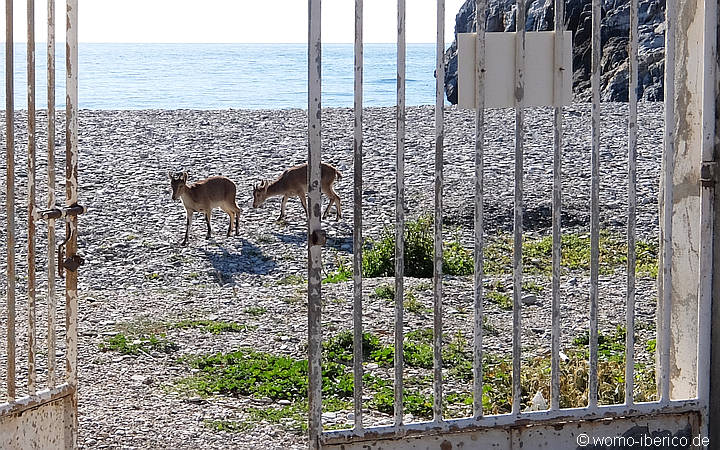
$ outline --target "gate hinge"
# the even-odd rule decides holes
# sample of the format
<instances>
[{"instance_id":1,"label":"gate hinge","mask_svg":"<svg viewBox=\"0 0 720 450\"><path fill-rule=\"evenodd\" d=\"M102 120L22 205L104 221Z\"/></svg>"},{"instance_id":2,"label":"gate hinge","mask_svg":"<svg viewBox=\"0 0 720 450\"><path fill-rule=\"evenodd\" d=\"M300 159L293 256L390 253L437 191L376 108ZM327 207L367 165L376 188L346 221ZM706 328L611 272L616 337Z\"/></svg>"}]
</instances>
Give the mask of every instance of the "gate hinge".
<instances>
[{"instance_id":1,"label":"gate hinge","mask_svg":"<svg viewBox=\"0 0 720 450\"><path fill-rule=\"evenodd\" d=\"M712 187L716 180L717 174L718 169L717 168L718 163L715 161L707 161L701 163L700 178L700 182L702 187Z\"/></svg>"}]
</instances>

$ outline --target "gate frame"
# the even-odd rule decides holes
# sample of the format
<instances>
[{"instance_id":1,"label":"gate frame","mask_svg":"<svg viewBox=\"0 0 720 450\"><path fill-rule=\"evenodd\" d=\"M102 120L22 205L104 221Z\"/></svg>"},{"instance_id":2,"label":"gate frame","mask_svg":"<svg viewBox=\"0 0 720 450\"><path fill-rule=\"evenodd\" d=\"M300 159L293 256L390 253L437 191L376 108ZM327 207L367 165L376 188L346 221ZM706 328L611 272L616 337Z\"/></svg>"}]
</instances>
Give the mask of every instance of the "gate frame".
<instances>
[{"instance_id":1,"label":"gate frame","mask_svg":"<svg viewBox=\"0 0 720 450\"><path fill-rule=\"evenodd\" d=\"M522 230L522 176L515 179L515 218L513 346L513 413L486 417L476 403L474 417L444 421L441 412L442 380L440 366L442 291L441 277L442 239L442 194L443 98L441 89L444 51L441 34L444 24L444 0L438 0L438 37L436 125L434 295L434 400L432 421L402 424L402 367L403 209L405 0L398 0L398 66L396 216L395 406L394 425L363 429L359 410L353 430L322 432L321 403L320 252L325 237L319 221L320 207L317 188L321 155L321 73L320 0L308 0L309 10L308 188L311 206L308 227L308 354L310 370L309 446L312 450L323 446L350 445L371 440L397 440L416 435L434 439L451 434L481 432L499 427L511 434L511 447L518 438L520 428L571 422L594 424L605 419L624 419L628 424L637 418L652 417L656 424L682 413L693 433L709 434L709 397L720 398L719 368L712 372L707 354L720 355L719 335L714 336L716 346L711 345L710 325L711 307L715 325L720 324L720 276L711 276L720 272L711 256L720 252L713 244L713 233L720 236L718 220L712 222L713 194L711 177L697 176L714 167L716 104L719 100L715 66L717 55L717 0L667 0L666 19L666 100L661 205L661 267L658 308L658 402L638 403L627 397L625 404L598 406L597 400L599 224L600 28L601 0L593 0L592 99L592 148L591 225L589 406L560 410L556 397L547 411L519 412L519 287L523 276L518 235ZM701 217L698 260L689 274L678 270L672 230L678 203L674 194L679 172L675 166L677 147L688 149L688 143L702 135L702 164L690 167L698 181L708 178L700 191L702 211L689 208L684 212L694 221ZM524 32L521 28L516 40L516 159L516 173L522 173L522 144L524 56ZM696 281L697 295L690 294L695 318L691 328L675 329L686 326L688 319L679 316L675 282ZM680 378L688 368L676 366L681 353L677 343L683 333L693 339L696 359L690 370L692 392L687 394ZM355 108L362 104L358 99L358 77L362 77L362 30L362 0L356 0ZM358 398L359 339L362 329L361 304L355 291L354 312L355 398ZM637 127L636 104L630 105L630 135L629 180L635 178L634 161ZM628 342L632 342L634 295L634 271L628 270ZM689 34L703 44L689 51L683 47L676 61L676 29L680 27L680 37ZM559 180L553 182L553 237L559 230ZM633 391L633 353L627 349L625 393ZM556 311L558 307L557 290L553 285L553 358L557 357ZM354 148L356 161L362 141L357 128L362 112L356 111ZM480 375L478 342L483 337L475 329L474 374ZM482 167L482 143L476 142L476 171ZM631 53L637 53L637 29L630 33ZM518 0L519 23L523 23L525 0ZM557 365L553 363L552 392L557 392ZM634 186L630 194L630 217L635 217ZM553 272L557 268L559 246L553 245ZM477 61L484 61L484 43L477 47ZM357 253L354 271L356 288L360 283ZM556 126L555 159L561 150ZM483 108L478 108L476 123L483 123ZM630 74L630 88L636 88L637 75ZM634 266L634 250L629 250L628 265ZM476 249L477 245L477 226L483 222L476 209ZM634 240L634 227L628 226L628 240ZM687 68L705 61L702 71ZM482 301L475 302L475 311L482 313ZM637 10L631 12L631 23L637 23ZM478 85L483 87L482 70L478 70ZM638 62L631 57L630 68L636 71ZM481 251L476 257L476 266L482 267ZM682 104L678 95L693 97ZM482 282L474 291L476 300L482 288ZM694 2L701 5L693 10L687 5ZM362 179L355 165L355 180ZM690 101L700 105L690 110ZM555 108L555 123L561 117ZM477 5L485 5L485 0L476 0ZM713 413L720 416L720 404ZM565 69L556 63L556 71Z\"/></svg>"},{"instance_id":2,"label":"gate frame","mask_svg":"<svg viewBox=\"0 0 720 450\"><path fill-rule=\"evenodd\" d=\"M78 423L77 405L78 383L77 369L78 319L77 269L83 260L77 255L78 215L87 212L78 202L78 0L66 0L66 144L65 149L66 198L64 207L56 207L55 186L55 0L47 0L48 17L47 21L48 117L48 192L46 210L37 206L35 195L36 180L35 39L35 0L27 0L28 182L27 208L28 214L28 371L27 394L18 398L16 394L15 325L15 273L15 212L14 69L13 0L7 0L5 13L6 25L6 121L7 193L6 202L8 239L7 250L7 372L6 387L7 401L0 404L0 448L21 449L31 447L77 449ZM39 390L36 386L36 333L35 222L48 220L48 373L47 386ZM65 292L65 376L63 382L57 385L56 366L56 312L57 306L55 276L56 267L66 273ZM58 218L66 222L66 237L60 248L65 247L64 254L60 249L59 268L55 263L55 222Z\"/></svg>"}]
</instances>

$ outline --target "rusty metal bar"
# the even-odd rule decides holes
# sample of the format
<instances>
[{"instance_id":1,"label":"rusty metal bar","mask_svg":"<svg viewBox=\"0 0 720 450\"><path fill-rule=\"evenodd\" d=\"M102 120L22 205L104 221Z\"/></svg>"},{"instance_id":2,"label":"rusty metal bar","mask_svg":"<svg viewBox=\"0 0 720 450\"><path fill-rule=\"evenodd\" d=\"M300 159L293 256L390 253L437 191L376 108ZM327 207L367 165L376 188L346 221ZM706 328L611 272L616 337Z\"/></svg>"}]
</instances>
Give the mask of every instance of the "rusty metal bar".
<instances>
[{"instance_id":1,"label":"rusty metal bar","mask_svg":"<svg viewBox=\"0 0 720 450\"><path fill-rule=\"evenodd\" d=\"M354 199L354 212L353 245L354 271L353 275L354 285L353 315L354 333L354 357L353 362L354 384L354 428L357 433L362 433L362 419L363 369L362 362L363 358L362 341L363 325L362 302L362 252L363 242L362 233L363 157L362 151L363 135L362 131L363 119L363 11L363 0L355 0L355 29L354 52L354 125L353 145L354 163L354 181L353 185Z\"/></svg>"},{"instance_id":2,"label":"rusty metal bar","mask_svg":"<svg viewBox=\"0 0 720 450\"><path fill-rule=\"evenodd\" d=\"M36 167L36 126L35 93L35 41L34 0L27 0L27 73L28 127L28 153L27 157L28 193L27 204L28 210L28 234L27 238L28 250L27 259L28 269L28 395L34 395L36 390L36 363L35 359L36 349L36 287L35 254L36 250L35 239L36 229L34 217L36 189L35 183Z\"/></svg>"},{"instance_id":3,"label":"rusty metal bar","mask_svg":"<svg viewBox=\"0 0 720 450\"><path fill-rule=\"evenodd\" d=\"M397 95L396 118L397 137L396 144L396 215L395 226L396 238L395 261L395 342L394 367L395 371L394 390L394 422L397 433L403 424L403 370L404 362L403 358L404 336L403 330L404 316L404 231L405 227L404 206L404 156L406 111L405 113L406 53L406 41L405 30L406 8L405 0L398 0L397 5Z\"/></svg>"},{"instance_id":4,"label":"rusty metal bar","mask_svg":"<svg viewBox=\"0 0 720 450\"><path fill-rule=\"evenodd\" d=\"M559 368L561 338L560 315L561 236L562 160L563 105L562 92L564 70L572 70L563 65L565 0L554 0L554 77L553 81L554 99L553 119L554 123L553 148L553 186L552 209L552 294L551 317L551 376L550 409L556 409L560 408L560 366Z\"/></svg>"},{"instance_id":5,"label":"rusty metal bar","mask_svg":"<svg viewBox=\"0 0 720 450\"><path fill-rule=\"evenodd\" d=\"M654 415L676 414L697 412L701 405L697 399L673 401L667 404L657 402L639 403L629 407L625 405L613 405L599 406L595 409L581 408L573 408L525 412L519 417L513 414L487 415L481 418L474 418L451 419L439 424L435 422L418 422L405 425L404 429L405 435L409 437L421 435L426 436L434 436L447 433L449 429L454 433L468 432L493 428L506 428L511 427L518 429L530 425L561 422L576 423L587 420L595 420L599 417L609 418L624 417L640 417ZM351 442L356 438L351 430L338 430L324 433L322 440L323 445L339 445ZM391 439L395 434L395 426L380 426L365 429L364 440L373 439Z\"/></svg>"},{"instance_id":6,"label":"rusty metal bar","mask_svg":"<svg viewBox=\"0 0 720 450\"><path fill-rule=\"evenodd\" d=\"M445 75L444 62L444 38L445 0L437 0L437 7L436 76L435 134L435 200L434 223L433 316L433 392L433 417L436 422L442 421L442 403L443 393L442 370L442 278L443 244L442 226L443 218L443 204L442 200L443 190L444 128L444 79Z\"/></svg>"},{"instance_id":7,"label":"rusty metal bar","mask_svg":"<svg viewBox=\"0 0 720 450\"><path fill-rule=\"evenodd\" d=\"M482 366L483 354L482 350L484 313L483 294L484 261L483 257L484 237L483 211L484 191L483 175L484 171L484 160L485 94L485 38L487 7L487 0L476 0L476 82L477 88L475 126L475 188L474 229L474 284L473 369L473 413L475 417L483 417L482 397L483 391L483 373Z\"/></svg>"},{"instance_id":8,"label":"rusty metal bar","mask_svg":"<svg viewBox=\"0 0 720 450\"><path fill-rule=\"evenodd\" d=\"M321 71L322 67L321 14L321 0L309 0L308 55L308 206L308 339L309 381L308 393L309 397L309 449L317 449L322 428L321 417L321 385L322 381L321 362L322 330L321 325L321 245L312 245L311 234L321 231L320 167L321 153Z\"/></svg>"},{"instance_id":9,"label":"rusty metal bar","mask_svg":"<svg viewBox=\"0 0 720 450\"><path fill-rule=\"evenodd\" d=\"M625 390L625 404L630 405L634 403L633 393L634 389L634 367L635 359L634 344L636 281L635 277L636 265L636 210L637 203L636 194L637 172L637 96L638 74L638 0L631 0L630 11L629 78L628 100L629 104L628 133L628 213L627 236L628 247L627 268L626 345Z\"/></svg>"},{"instance_id":10,"label":"rusty metal bar","mask_svg":"<svg viewBox=\"0 0 720 450\"><path fill-rule=\"evenodd\" d=\"M37 408L39 406L59 400L76 394L76 388L64 383L56 387L43 389L36 392L35 396L24 396L16 401L0 404L0 417L15 415L19 415L28 410Z\"/></svg>"},{"instance_id":11,"label":"rusty metal bar","mask_svg":"<svg viewBox=\"0 0 720 450\"><path fill-rule=\"evenodd\" d=\"M676 13L677 6L675 0L666 0L665 60L665 77L664 82L665 116L663 161L664 177L663 205L662 249L662 297L659 301L660 306L659 310L658 339L660 355L659 395L661 402L670 402L670 357L672 294L672 224L673 202L673 182L675 147L675 90L674 85L675 59Z\"/></svg>"},{"instance_id":12,"label":"rusty metal bar","mask_svg":"<svg viewBox=\"0 0 720 450\"><path fill-rule=\"evenodd\" d=\"M513 396L512 409L512 414L519 414L521 405L521 306L522 284L522 248L523 226L523 165L524 143L524 118L525 54L525 31L526 15L525 0L516 0L515 72L515 173L514 196L514 219L513 284L513 341L512 346L513 362L512 385Z\"/></svg>"},{"instance_id":13,"label":"rusty metal bar","mask_svg":"<svg viewBox=\"0 0 720 450\"><path fill-rule=\"evenodd\" d=\"M78 205L78 159L79 155L78 138L78 0L68 0L66 4L66 153L66 206ZM66 382L73 387L77 387L78 317L77 271L68 271L66 281L66 309L65 313L66 327ZM70 423L69 432L66 436L66 445L73 447L77 446L77 431L78 427L77 408L77 395L73 393L66 405L67 423ZM78 216L71 216L66 222L66 234L69 238L66 245L68 258L77 255Z\"/></svg>"},{"instance_id":14,"label":"rusty metal bar","mask_svg":"<svg viewBox=\"0 0 720 450\"><path fill-rule=\"evenodd\" d=\"M55 69L55 0L48 0L47 6L48 10L47 64L48 88L47 97L48 128L47 133L47 168L48 176L47 209L55 208L56 197L55 190ZM55 219L48 219L48 247L47 251L48 267L48 387L54 388L56 380L56 360L55 351L57 346L56 339L57 305L55 270Z\"/></svg>"},{"instance_id":15,"label":"rusty metal bar","mask_svg":"<svg viewBox=\"0 0 720 450\"><path fill-rule=\"evenodd\" d=\"M716 130L715 123L717 112L715 103L716 87L715 81L717 74L714 62L717 58L717 3L705 2L704 34L703 42L704 48L703 58L705 62L703 75L702 136L703 136L701 154L702 161L700 197L701 209L700 252L698 305L697 398L710 408L711 403L710 394L712 388L711 373L713 344L711 343L713 306L713 231L715 224L713 205L715 201L715 181L717 177L717 163L714 156ZM708 410L708 420L704 421L702 432L703 436L709 436L709 423L713 423L713 413Z\"/></svg>"},{"instance_id":16,"label":"rusty metal bar","mask_svg":"<svg viewBox=\"0 0 720 450\"><path fill-rule=\"evenodd\" d=\"M591 160L591 186L590 273L590 291L589 300L590 304L589 317L590 324L589 339L589 394L588 405L591 409L597 406L598 330L597 326L599 262L599 166L600 144L600 79L601 45L600 29L601 25L601 0L592 0L592 41L591 70L592 103Z\"/></svg>"},{"instance_id":17,"label":"rusty metal bar","mask_svg":"<svg viewBox=\"0 0 720 450\"><path fill-rule=\"evenodd\" d=\"M6 72L5 76L6 96L6 107L5 111L6 125L6 216L7 224L7 316L7 397L10 401L14 400L16 393L16 347L15 322L16 316L15 293L16 289L15 250L15 209L14 176L14 86L13 17L13 0L6 0L6 25L5 58Z\"/></svg>"}]
</instances>

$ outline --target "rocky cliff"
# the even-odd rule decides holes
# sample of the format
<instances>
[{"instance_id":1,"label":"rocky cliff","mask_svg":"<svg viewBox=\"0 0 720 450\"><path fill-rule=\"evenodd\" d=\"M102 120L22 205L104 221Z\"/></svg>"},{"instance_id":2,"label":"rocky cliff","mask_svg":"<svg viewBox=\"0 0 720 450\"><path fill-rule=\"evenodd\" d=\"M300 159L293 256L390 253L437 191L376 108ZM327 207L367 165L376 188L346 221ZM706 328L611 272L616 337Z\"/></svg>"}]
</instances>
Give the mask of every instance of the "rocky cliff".
<instances>
[{"instance_id":1,"label":"rocky cliff","mask_svg":"<svg viewBox=\"0 0 720 450\"><path fill-rule=\"evenodd\" d=\"M628 101L629 0L603 0L601 30L602 53L601 68L601 100L606 101ZM639 0L639 34L638 97L650 101L661 101L663 97L664 49L664 24L665 0ZM591 0L566 0L565 26L573 35L573 92L576 101L590 101L591 27ZM475 32L475 0L466 0L457 15L455 29L456 37L446 54L446 75L445 82L447 99L453 104L457 104L457 33ZM488 32L515 32L515 0L488 0L486 27ZM543 31L552 30L554 26L554 0L528 0L526 31Z\"/></svg>"}]
</instances>

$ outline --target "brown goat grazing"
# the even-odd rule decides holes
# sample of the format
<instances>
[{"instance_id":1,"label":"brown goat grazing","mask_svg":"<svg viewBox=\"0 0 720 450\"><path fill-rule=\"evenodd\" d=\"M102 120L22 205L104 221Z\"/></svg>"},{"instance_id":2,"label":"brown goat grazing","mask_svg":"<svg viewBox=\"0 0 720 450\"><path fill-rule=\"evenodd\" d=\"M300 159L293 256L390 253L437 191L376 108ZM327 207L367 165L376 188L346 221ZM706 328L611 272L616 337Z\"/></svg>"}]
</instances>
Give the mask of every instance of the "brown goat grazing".
<instances>
[{"instance_id":1,"label":"brown goat grazing","mask_svg":"<svg viewBox=\"0 0 720 450\"><path fill-rule=\"evenodd\" d=\"M239 234L239 216L241 212L235 201L236 193L236 184L229 179L221 176L214 176L187 186L187 172L173 173L168 172L171 182L173 200L181 199L187 212L186 230L184 239L180 245L187 245L189 232L193 217L193 212L198 211L204 213L208 227L207 238L211 238L211 224L210 219L212 208L219 207L230 217L230 225L226 236L230 236L233 229L233 222L235 226L235 235Z\"/></svg>"},{"instance_id":2,"label":"brown goat grazing","mask_svg":"<svg viewBox=\"0 0 720 450\"><path fill-rule=\"evenodd\" d=\"M302 164L287 169L276 179L272 182L265 180L253 187L253 207L258 209L269 197L282 195L281 212L277 220L284 220L286 204L289 197L298 196L307 215L308 211L306 198L307 188L307 164ZM336 221L342 217L340 198L333 188L334 181L341 179L341 173L334 167L325 163L321 163L321 191L329 197L330 201L322 217L326 217L333 203L336 205Z\"/></svg>"}]
</instances>

